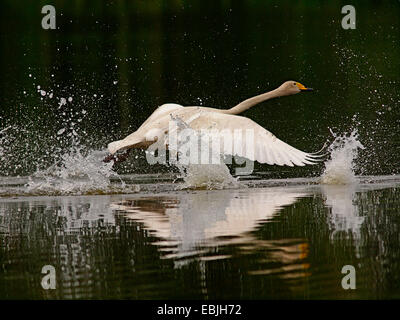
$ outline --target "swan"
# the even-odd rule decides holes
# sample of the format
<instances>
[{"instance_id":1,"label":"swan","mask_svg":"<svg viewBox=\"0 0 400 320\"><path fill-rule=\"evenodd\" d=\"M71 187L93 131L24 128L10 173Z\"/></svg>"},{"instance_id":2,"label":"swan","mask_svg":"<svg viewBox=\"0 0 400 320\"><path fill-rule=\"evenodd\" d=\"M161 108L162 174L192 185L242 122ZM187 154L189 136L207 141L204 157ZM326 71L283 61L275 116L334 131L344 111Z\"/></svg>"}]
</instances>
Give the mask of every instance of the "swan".
<instances>
[{"instance_id":1,"label":"swan","mask_svg":"<svg viewBox=\"0 0 400 320\"><path fill-rule=\"evenodd\" d=\"M307 153L297 149L278 139L273 134L250 119L237 115L264 101L275 98L314 90L296 81L287 81L274 90L250 98L242 102L230 109L218 109L206 107L194 106L183 106L176 104L170 103L162 105L156 109L144 123L134 132L121 140L115 141L108 144L108 150L111 154L102 161L108 162L114 159L114 163L124 161L128 156L130 149L135 148L147 149L151 145L157 141L159 137L159 133L168 134L169 122L173 119L181 119L193 129L198 130L209 127L211 122L214 129L222 130L227 129L233 130L238 129L250 129L254 131L254 156L251 160L272 165L303 166L307 164L316 164L319 160L320 155L318 153ZM117 157L115 153L124 150L128 150L126 153ZM247 156L239 150L235 155L242 157Z\"/></svg>"}]
</instances>

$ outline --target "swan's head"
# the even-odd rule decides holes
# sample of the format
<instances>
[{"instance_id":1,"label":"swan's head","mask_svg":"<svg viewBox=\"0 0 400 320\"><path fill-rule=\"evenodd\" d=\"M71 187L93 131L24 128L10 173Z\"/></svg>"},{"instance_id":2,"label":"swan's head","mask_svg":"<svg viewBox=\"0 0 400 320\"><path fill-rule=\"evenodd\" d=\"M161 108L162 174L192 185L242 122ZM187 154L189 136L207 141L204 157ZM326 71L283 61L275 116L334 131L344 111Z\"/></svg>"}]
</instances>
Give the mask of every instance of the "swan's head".
<instances>
[{"instance_id":1,"label":"swan's head","mask_svg":"<svg viewBox=\"0 0 400 320\"><path fill-rule=\"evenodd\" d=\"M296 94L300 92L310 91L314 90L312 88L308 88L304 86L304 85L298 82L294 81L286 81L277 89L281 91L281 95L289 95Z\"/></svg>"}]
</instances>

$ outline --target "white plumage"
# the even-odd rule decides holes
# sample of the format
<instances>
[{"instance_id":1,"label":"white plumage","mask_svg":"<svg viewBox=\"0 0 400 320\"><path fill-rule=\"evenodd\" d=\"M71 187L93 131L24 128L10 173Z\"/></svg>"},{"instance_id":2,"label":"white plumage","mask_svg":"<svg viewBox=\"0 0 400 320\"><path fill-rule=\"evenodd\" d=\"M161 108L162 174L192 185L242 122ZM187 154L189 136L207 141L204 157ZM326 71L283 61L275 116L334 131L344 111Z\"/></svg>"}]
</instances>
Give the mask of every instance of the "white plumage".
<instances>
[{"instance_id":1,"label":"white plumage","mask_svg":"<svg viewBox=\"0 0 400 320\"><path fill-rule=\"evenodd\" d=\"M150 117L133 133L122 140L114 141L107 146L111 155L118 151L133 148L146 148L155 142L165 138L169 131L171 121L179 120L192 129L198 131L212 128L216 132L212 138L223 139L223 133L232 132L234 148L222 148L220 153L249 158L247 159L271 165L303 166L307 164L314 164L318 162L318 154L307 153L293 147L277 138L273 134L250 119L236 115L263 101L277 97L295 94L304 91L312 91L296 81L286 81L279 88L246 100L232 108L227 110L204 107L186 107L176 104L165 104L156 109ZM244 135L247 131L253 134L251 139ZM242 134L235 135L235 131L241 131Z\"/></svg>"}]
</instances>

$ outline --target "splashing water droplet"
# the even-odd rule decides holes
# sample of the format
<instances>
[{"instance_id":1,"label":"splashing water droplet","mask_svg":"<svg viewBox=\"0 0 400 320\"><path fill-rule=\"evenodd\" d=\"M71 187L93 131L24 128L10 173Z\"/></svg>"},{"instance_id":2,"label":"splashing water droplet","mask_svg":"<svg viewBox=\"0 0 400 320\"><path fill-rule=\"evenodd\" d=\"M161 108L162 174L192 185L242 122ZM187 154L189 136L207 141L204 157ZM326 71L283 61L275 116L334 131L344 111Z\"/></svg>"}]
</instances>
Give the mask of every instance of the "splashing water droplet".
<instances>
[{"instance_id":1,"label":"splashing water droplet","mask_svg":"<svg viewBox=\"0 0 400 320\"><path fill-rule=\"evenodd\" d=\"M326 184L354 184L357 180L354 171L355 161L358 154L358 149L364 149L364 146L359 142L357 130L353 130L349 136L344 135L342 136L337 136L329 148L331 159L326 162L324 171L321 177L321 183Z\"/></svg>"},{"instance_id":2,"label":"splashing water droplet","mask_svg":"<svg viewBox=\"0 0 400 320\"><path fill-rule=\"evenodd\" d=\"M96 194L109 193L132 192L137 191L135 186L127 186L119 177L112 167L112 162L108 163L102 162L105 152L97 151L84 152L82 148L76 147L63 154L60 161L51 166L45 170L39 170L29 177L29 180L26 186L27 193L32 194L44 194L49 195L60 194L64 195L75 194ZM112 178L119 179L121 184L117 185L111 181Z\"/></svg>"},{"instance_id":3,"label":"splashing water droplet","mask_svg":"<svg viewBox=\"0 0 400 320\"><path fill-rule=\"evenodd\" d=\"M61 98L59 104L59 108L60 108L64 105L66 105L66 99L65 98Z\"/></svg>"}]
</instances>

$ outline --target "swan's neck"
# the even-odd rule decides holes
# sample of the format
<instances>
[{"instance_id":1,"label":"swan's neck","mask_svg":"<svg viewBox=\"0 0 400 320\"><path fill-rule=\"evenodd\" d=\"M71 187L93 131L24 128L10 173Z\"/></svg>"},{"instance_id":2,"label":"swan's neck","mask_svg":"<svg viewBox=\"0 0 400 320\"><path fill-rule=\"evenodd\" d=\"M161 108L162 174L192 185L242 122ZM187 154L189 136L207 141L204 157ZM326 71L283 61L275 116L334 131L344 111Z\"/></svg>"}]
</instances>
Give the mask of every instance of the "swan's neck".
<instances>
[{"instance_id":1,"label":"swan's neck","mask_svg":"<svg viewBox=\"0 0 400 320\"><path fill-rule=\"evenodd\" d=\"M223 113L230 114L239 114L252 107L264 101L281 96L282 94L280 89L279 88L263 94L261 94L256 96L248 99L240 103L234 107L230 109L224 111Z\"/></svg>"}]
</instances>

